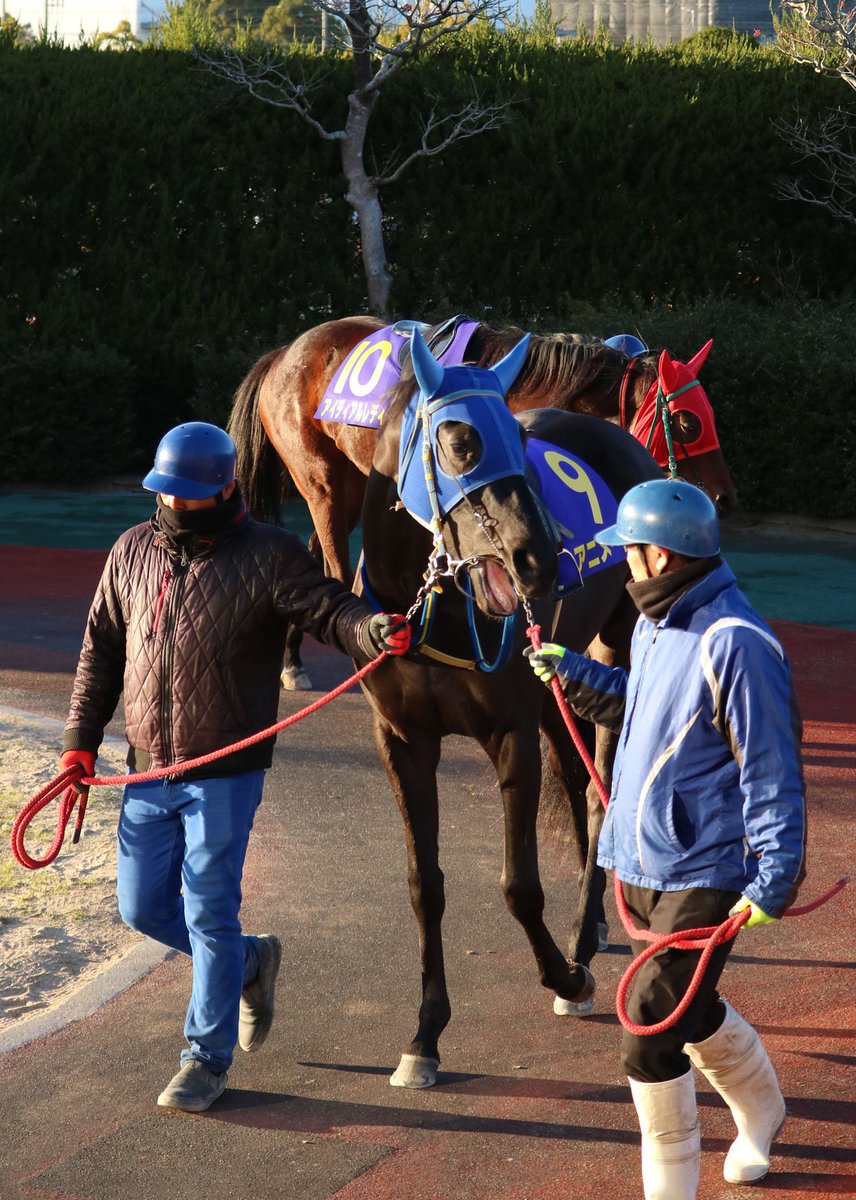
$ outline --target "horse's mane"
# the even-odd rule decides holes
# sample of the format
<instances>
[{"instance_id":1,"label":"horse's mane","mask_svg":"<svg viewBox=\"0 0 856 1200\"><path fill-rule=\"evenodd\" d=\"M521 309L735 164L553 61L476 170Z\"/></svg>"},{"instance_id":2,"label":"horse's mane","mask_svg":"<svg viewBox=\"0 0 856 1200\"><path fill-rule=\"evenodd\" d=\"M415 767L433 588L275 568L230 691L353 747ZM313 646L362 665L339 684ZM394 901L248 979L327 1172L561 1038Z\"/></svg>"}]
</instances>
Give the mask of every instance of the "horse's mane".
<instances>
[{"instance_id":1,"label":"horse's mane","mask_svg":"<svg viewBox=\"0 0 856 1200\"><path fill-rule=\"evenodd\" d=\"M509 392L509 400L516 411L530 398L534 407L551 406L609 418L617 416L621 384L629 362L624 354L604 344L601 338L589 334L563 332L532 336L525 364ZM526 333L517 326L495 327L482 322L474 331L467 348L466 362L488 368L505 356ZM630 369L635 381L642 380L641 395L656 376L657 352L649 352L633 360ZM399 380L391 392L390 414L403 405L412 393L415 384L409 357ZM628 395L628 417L632 416L641 397L632 386Z\"/></svg>"},{"instance_id":2,"label":"horse's mane","mask_svg":"<svg viewBox=\"0 0 856 1200\"><path fill-rule=\"evenodd\" d=\"M577 411L603 416L612 415L604 410L605 401L616 408L619 391L628 361L622 353L604 345L602 339L593 335L578 333L552 333L532 336L526 362L510 392L512 400L518 396L549 397L553 407L571 407ZM484 366L492 365L506 354L524 334L523 330L514 326L498 328L482 323L474 333L467 354Z\"/></svg>"}]
</instances>

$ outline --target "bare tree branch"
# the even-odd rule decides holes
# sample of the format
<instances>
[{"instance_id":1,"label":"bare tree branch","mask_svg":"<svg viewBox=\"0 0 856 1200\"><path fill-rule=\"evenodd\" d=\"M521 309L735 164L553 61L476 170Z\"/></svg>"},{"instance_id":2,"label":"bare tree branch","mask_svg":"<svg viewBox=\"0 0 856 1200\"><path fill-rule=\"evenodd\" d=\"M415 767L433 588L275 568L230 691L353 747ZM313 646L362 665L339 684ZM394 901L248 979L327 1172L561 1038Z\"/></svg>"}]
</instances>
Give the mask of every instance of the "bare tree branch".
<instances>
[{"instance_id":1,"label":"bare tree branch","mask_svg":"<svg viewBox=\"0 0 856 1200\"><path fill-rule=\"evenodd\" d=\"M794 200L814 206L845 222L856 224L856 156L854 152L854 114L844 109L829 110L814 128L797 112L792 124L780 119L773 124L781 136L795 151L810 179L788 179L777 186L779 198ZM779 48L795 62L811 65L816 72L837 77L856 90L856 0L782 0L783 17L774 19Z\"/></svg>"},{"instance_id":2,"label":"bare tree branch","mask_svg":"<svg viewBox=\"0 0 856 1200\"><path fill-rule=\"evenodd\" d=\"M312 115L312 97L320 90L326 75L297 79L284 67L282 57L271 51L252 59L227 45L217 56L199 50L195 51L195 57L214 75L245 88L252 96L270 105L295 112L325 140L339 140L345 137L345 130L328 130Z\"/></svg>"},{"instance_id":3,"label":"bare tree branch","mask_svg":"<svg viewBox=\"0 0 856 1200\"><path fill-rule=\"evenodd\" d=\"M352 48L356 51L362 36L366 43L365 49L374 62L371 75L360 87L360 95L367 99L378 91L403 67L441 39L453 37L469 25L482 20L493 22L506 20L511 6L507 0L414 0L397 0L383 4L387 15L384 25L380 24L362 0L315 0L318 7L342 21L349 34Z\"/></svg>"},{"instance_id":4,"label":"bare tree branch","mask_svg":"<svg viewBox=\"0 0 856 1200\"><path fill-rule=\"evenodd\" d=\"M794 61L812 66L818 72L837 76L856 90L856 4L851 0L782 0L783 19L775 21L778 47Z\"/></svg>"},{"instance_id":5,"label":"bare tree branch","mask_svg":"<svg viewBox=\"0 0 856 1200\"><path fill-rule=\"evenodd\" d=\"M395 182L412 163L421 158L432 157L441 154L454 143L500 127L508 122L508 112L513 102L501 104L483 104L477 95L475 99L457 112L438 117L436 102L423 123L420 147L412 151L395 168L390 164L384 173L375 177L373 181L378 187Z\"/></svg>"},{"instance_id":6,"label":"bare tree branch","mask_svg":"<svg viewBox=\"0 0 856 1200\"><path fill-rule=\"evenodd\" d=\"M856 224L856 154L853 137L854 129L852 118L839 111L829 111L815 130L798 114L793 124L778 119L773 125L787 143L795 150L814 182L810 185L798 179L787 180L776 186L779 198L795 200L815 206L848 223Z\"/></svg>"}]
</instances>

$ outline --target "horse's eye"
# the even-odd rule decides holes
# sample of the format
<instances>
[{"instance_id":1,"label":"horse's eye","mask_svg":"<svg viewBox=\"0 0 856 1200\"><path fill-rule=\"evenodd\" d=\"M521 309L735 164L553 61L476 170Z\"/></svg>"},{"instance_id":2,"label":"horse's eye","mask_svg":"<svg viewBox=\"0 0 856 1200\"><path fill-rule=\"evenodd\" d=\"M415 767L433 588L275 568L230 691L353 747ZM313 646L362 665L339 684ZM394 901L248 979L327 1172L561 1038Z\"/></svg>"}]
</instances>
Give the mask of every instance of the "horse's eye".
<instances>
[{"instance_id":1,"label":"horse's eye","mask_svg":"<svg viewBox=\"0 0 856 1200\"><path fill-rule=\"evenodd\" d=\"M690 444L696 441L702 434L702 422L696 414L688 410L680 410L673 414L672 422L674 435L682 444Z\"/></svg>"},{"instance_id":2,"label":"horse's eye","mask_svg":"<svg viewBox=\"0 0 856 1200\"><path fill-rule=\"evenodd\" d=\"M480 435L473 427L449 422L445 427L441 426L438 442L440 465L450 474L461 475L473 470L480 460L483 450L483 445Z\"/></svg>"}]
</instances>

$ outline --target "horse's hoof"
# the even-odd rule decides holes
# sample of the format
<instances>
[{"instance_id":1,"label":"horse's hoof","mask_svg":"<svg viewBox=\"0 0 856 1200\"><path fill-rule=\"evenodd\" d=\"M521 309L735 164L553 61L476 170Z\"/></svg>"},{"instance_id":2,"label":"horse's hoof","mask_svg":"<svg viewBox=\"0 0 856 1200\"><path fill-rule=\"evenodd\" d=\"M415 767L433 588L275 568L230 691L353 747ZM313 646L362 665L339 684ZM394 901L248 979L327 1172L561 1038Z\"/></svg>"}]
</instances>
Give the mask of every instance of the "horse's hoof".
<instances>
[{"instance_id":1,"label":"horse's hoof","mask_svg":"<svg viewBox=\"0 0 856 1200\"><path fill-rule=\"evenodd\" d=\"M597 988L597 984L594 976L583 964L576 964L577 968L584 972L584 983L575 1000L570 1000L557 995L554 1000L554 1014L561 1016L573 1016L582 1017L590 1014L594 1008L594 998Z\"/></svg>"},{"instance_id":2,"label":"horse's hoof","mask_svg":"<svg viewBox=\"0 0 856 1200\"><path fill-rule=\"evenodd\" d=\"M609 947L609 934L607 922L598 922L598 952L605 952Z\"/></svg>"},{"instance_id":3,"label":"horse's hoof","mask_svg":"<svg viewBox=\"0 0 856 1200\"><path fill-rule=\"evenodd\" d=\"M439 1063L437 1059L418 1056L404 1053L398 1067L390 1079L391 1086L415 1089L423 1089L433 1086L436 1082Z\"/></svg>"},{"instance_id":4,"label":"horse's hoof","mask_svg":"<svg viewBox=\"0 0 856 1200\"><path fill-rule=\"evenodd\" d=\"M283 669L280 675L282 686L285 690L295 691L306 690L312 690L313 687L311 679L305 669L289 667Z\"/></svg>"},{"instance_id":5,"label":"horse's hoof","mask_svg":"<svg viewBox=\"0 0 856 1200\"><path fill-rule=\"evenodd\" d=\"M594 999L590 998L581 1002L575 1002L563 999L557 995L554 999L553 1010L556 1015L562 1017L568 1016L583 1017L589 1015L593 1012L595 1005Z\"/></svg>"}]
</instances>

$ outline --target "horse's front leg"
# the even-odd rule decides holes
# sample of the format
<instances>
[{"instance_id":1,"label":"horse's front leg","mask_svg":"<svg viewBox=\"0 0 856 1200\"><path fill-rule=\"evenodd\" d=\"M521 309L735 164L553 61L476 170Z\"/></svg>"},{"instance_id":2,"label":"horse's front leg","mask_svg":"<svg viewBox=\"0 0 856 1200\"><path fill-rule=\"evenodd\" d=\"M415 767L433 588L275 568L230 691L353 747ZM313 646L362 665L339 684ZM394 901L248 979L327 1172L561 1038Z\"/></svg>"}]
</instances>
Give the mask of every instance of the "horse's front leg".
<instances>
[{"instance_id":1,"label":"horse's front leg","mask_svg":"<svg viewBox=\"0 0 856 1200\"><path fill-rule=\"evenodd\" d=\"M440 737L412 731L406 743L381 718L375 717L375 738L381 759L389 777L404 823L411 904L418 924L422 980L422 995L416 1033L402 1055L399 1065L389 1081L394 1087L425 1088L435 1084L440 1060L438 1042L451 1016L445 973L441 928L445 908L444 877L439 865L439 808L436 775L440 754Z\"/></svg>"},{"instance_id":2,"label":"horse's front leg","mask_svg":"<svg viewBox=\"0 0 856 1200\"><path fill-rule=\"evenodd\" d=\"M487 746L496 767L502 792L505 834L504 861L501 884L506 903L513 916L521 923L534 951L542 985L556 992L558 996L579 1006L592 1005L597 983L586 965L573 961L570 965L557 946L543 919L544 895L538 868L537 823L541 778L540 739L536 728L507 734L495 747Z\"/></svg>"}]
</instances>

